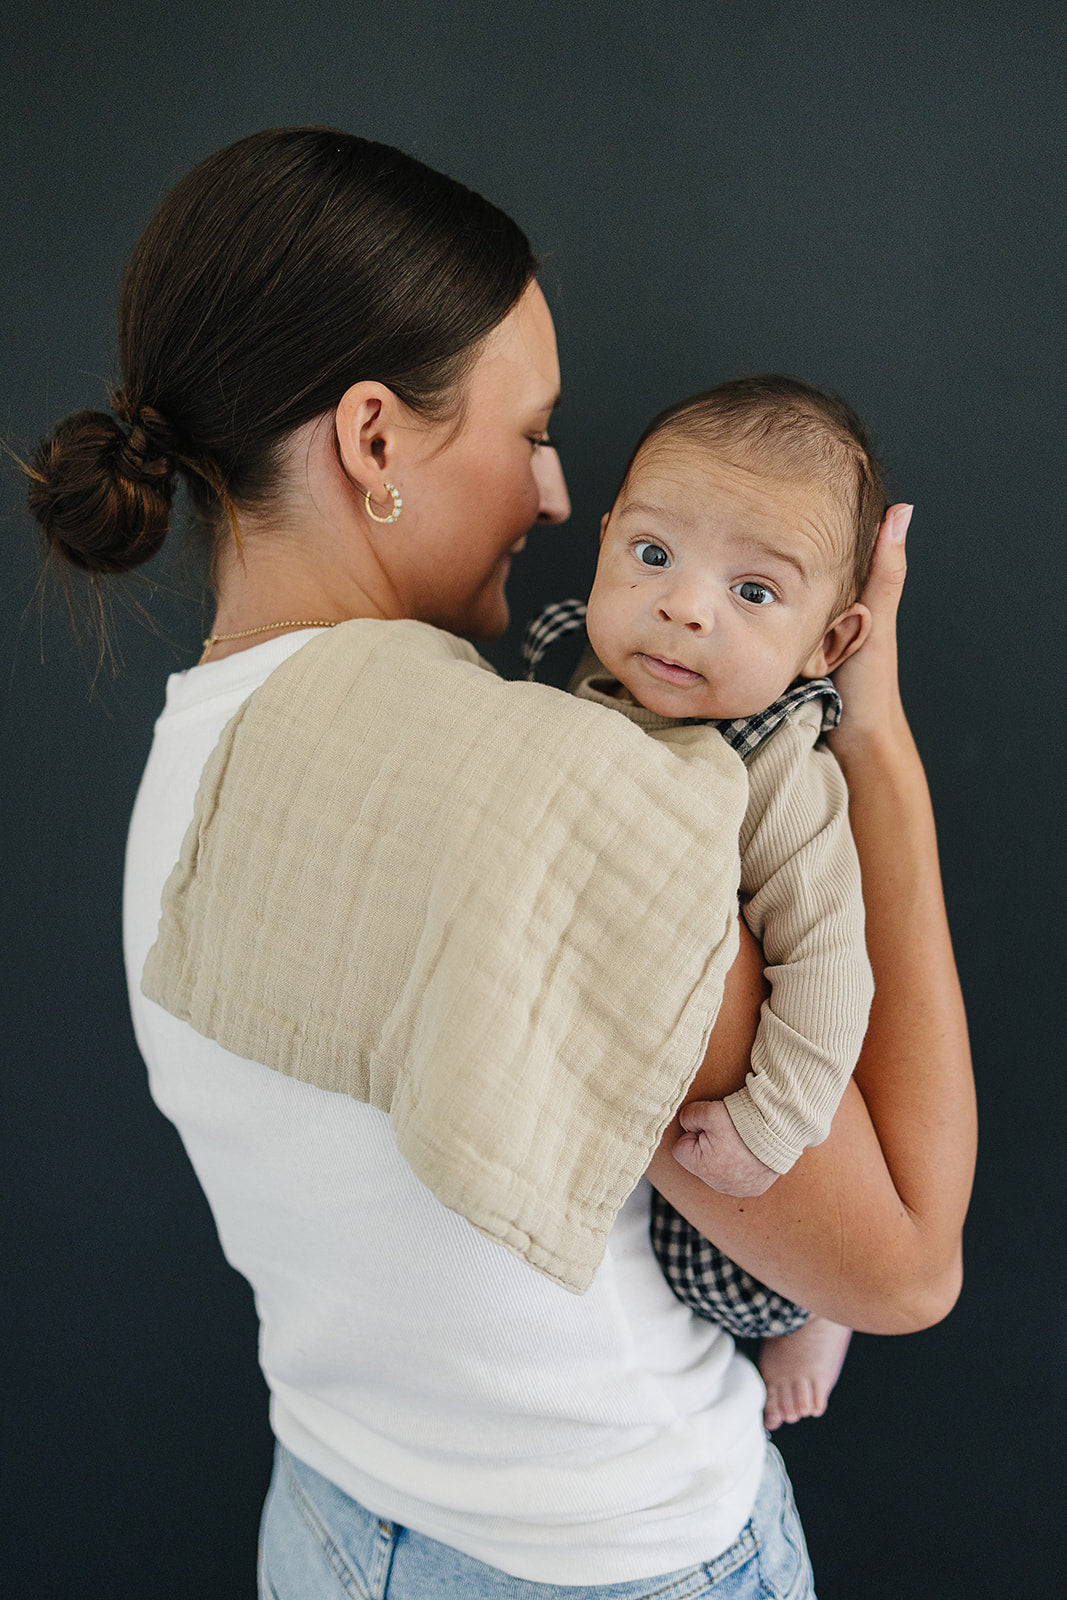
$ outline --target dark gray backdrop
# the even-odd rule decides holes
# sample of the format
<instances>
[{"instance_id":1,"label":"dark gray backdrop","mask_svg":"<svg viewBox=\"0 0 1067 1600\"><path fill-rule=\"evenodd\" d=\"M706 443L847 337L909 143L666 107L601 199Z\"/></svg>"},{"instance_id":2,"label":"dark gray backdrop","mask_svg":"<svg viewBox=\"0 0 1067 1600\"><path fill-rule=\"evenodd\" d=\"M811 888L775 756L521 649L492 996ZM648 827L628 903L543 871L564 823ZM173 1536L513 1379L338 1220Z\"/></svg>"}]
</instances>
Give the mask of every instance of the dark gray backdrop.
<instances>
[{"instance_id":1,"label":"dark gray backdrop","mask_svg":"<svg viewBox=\"0 0 1067 1600\"><path fill-rule=\"evenodd\" d=\"M867 416L888 460L894 494L916 502L904 637L905 690L938 807L950 908L972 1020L985 1132L961 1304L942 1327L905 1340L857 1339L829 1415L783 1437L825 1600L984 1597L1041 1593L1064 1557L1060 1417L1067 1380L1063 1231L1063 1062L1058 1015L1062 854L1053 812L1062 770L1056 684L1064 634L1061 371L1063 5L817 3L374 5L62 5L47 0L3 14L3 437L18 450L67 410L101 401L112 370L114 292L125 255L160 195L196 158L260 125L326 121L398 144L483 191L518 217L547 261L543 280L557 315L566 394L558 425L576 508L570 525L538 535L512 579L519 624L547 598L584 591L598 522L634 433L662 403L725 376L770 367L837 387ZM10 1460L3 1581L9 1596L251 1596L255 1525L271 1453L249 1292L223 1262L209 1216L173 1132L151 1105L125 1013L118 892L125 824L167 672L193 664L206 613L172 552L115 606L124 671L101 676L94 698L57 601L37 604L33 541L9 472L4 499L5 930L4 1123ZM514 666L509 640L493 659Z\"/></svg>"}]
</instances>

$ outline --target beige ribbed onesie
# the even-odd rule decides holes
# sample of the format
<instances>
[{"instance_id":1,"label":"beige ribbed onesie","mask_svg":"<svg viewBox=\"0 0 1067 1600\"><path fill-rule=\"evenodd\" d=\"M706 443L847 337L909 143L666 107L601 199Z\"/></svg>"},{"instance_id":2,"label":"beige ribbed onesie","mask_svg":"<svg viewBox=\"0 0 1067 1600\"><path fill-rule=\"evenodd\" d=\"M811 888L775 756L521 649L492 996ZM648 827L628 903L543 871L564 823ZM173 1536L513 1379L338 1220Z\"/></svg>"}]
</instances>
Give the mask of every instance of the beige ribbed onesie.
<instances>
[{"instance_id":1,"label":"beige ribbed onesie","mask_svg":"<svg viewBox=\"0 0 1067 1600\"><path fill-rule=\"evenodd\" d=\"M740 891L743 919L762 944L772 992L763 1007L745 1086L724 1101L748 1149L779 1174L788 1170L805 1147L823 1141L860 1051L873 994L873 980L866 952L859 864L848 822L846 785L832 753L819 740L822 718L820 701L809 701L792 712L746 761L750 795L740 833L741 867ZM618 686L588 651L569 687L578 697L613 707L656 738L679 723L613 696ZM707 739L722 740L717 728L708 725Z\"/></svg>"}]
</instances>

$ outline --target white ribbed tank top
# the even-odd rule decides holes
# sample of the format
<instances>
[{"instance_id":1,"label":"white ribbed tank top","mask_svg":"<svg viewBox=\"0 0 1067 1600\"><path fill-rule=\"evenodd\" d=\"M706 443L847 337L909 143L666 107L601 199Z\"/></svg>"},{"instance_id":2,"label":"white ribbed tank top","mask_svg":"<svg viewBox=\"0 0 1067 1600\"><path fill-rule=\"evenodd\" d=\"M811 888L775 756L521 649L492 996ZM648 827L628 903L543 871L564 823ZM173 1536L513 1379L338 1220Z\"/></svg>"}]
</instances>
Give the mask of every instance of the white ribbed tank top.
<instances>
[{"instance_id":1,"label":"white ribbed tank top","mask_svg":"<svg viewBox=\"0 0 1067 1600\"><path fill-rule=\"evenodd\" d=\"M202 767L229 718L272 669L314 634L299 632L172 677L132 817L124 894L126 955L134 1025L156 1103L177 1127L212 1209L227 1259L252 1285L261 1322L260 1352L276 1434L291 1451L380 1516L404 1524L523 1578L560 1584L623 1583L711 1560L733 1541L750 1514L763 1464L762 1384L725 1332L690 1316L664 1283L647 1241L648 1186L642 1181L617 1218L598 1277L585 1297L567 1294L438 1204L398 1156L385 1115L233 1056L141 996L138 977L155 934L162 886L178 855Z\"/></svg>"}]
</instances>

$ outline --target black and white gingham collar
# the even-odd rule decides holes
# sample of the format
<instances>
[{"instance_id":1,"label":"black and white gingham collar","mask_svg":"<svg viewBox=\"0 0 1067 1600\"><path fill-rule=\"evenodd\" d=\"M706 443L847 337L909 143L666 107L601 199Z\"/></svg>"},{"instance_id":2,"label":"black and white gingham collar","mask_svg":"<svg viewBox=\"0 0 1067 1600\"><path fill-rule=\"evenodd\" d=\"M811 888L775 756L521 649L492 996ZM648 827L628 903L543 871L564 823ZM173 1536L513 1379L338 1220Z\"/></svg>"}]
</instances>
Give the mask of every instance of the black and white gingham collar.
<instances>
[{"instance_id":1,"label":"black and white gingham collar","mask_svg":"<svg viewBox=\"0 0 1067 1600\"><path fill-rule=\"evenodd\" d=\"M687 723L714 726L743 759L752 754L781 724L800 705L817 698L823 699L822 731L826 732L840 721L843 702L829 677L798 682L766 709L747 718L727 719L680 719ZM549 646L561 638L582 628L586 612L586 604L575 598L549 604L527 625L522 646L527 681L534 681L537 667Z\"/></svg>"},{"instance_id":2,"label":"black and white gingham collar","mask_svg":"<svg viewBox=\"0 0 1067 1600\"><path fill-rule=\"evenodd\" d=\"M559 639L583 627L587 608L584 602L575 598L549 603L525 628L521 651L526 668L525 681L535 681L537 668L549 647Z\"/></svg>"},{"instance_id":3,"label":"black and white gingham collar","mask_svg":"<svg viewBox=\"0 0 1067 1600\"><path fill-rule=\"evenodd\" d=\"M823 704L821 729L823 733L839 724L843 704L832 681L828 677L798 682L765 710L745 719L708 719L744 760L801 705L811 700L822 698Z\"/></svg>"}]
</instances>

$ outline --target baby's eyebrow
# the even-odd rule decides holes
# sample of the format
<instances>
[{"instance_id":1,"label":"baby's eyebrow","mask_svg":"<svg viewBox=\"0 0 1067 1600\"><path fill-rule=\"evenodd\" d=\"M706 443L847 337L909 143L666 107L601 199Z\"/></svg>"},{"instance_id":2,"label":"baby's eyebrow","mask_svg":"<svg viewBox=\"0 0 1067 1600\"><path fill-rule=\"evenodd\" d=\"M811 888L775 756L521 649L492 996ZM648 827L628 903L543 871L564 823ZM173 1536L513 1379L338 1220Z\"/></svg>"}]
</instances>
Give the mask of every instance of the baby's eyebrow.
<instances>
[{"instance_id":1,"label":"baby's eyebrow","mask_svg":"<svg viewBox=\"0 0 1067 1600\"><path fill-rule=\"evenodd\" d=\"M620 515L635 514L690 529L696 527L696 519L687 515L680 511L672 509L669 513L663 508L648 502L627 500L620 509Z\"/></svg>"},{"instance_id":2,"label":"baby's eyebrow","mask_svg":"<svg viewBox=\"0 0 1067 1600\"><path fill-rule=\"evenodd\" d=\"M752 537L739 541L739 547L746 552L751 552L756 556L778 561L793 568L804 583L811 583L813 576L812 569L802 558L791 550L768 544L761 540Z\"/></svg>"}]
</instances>

